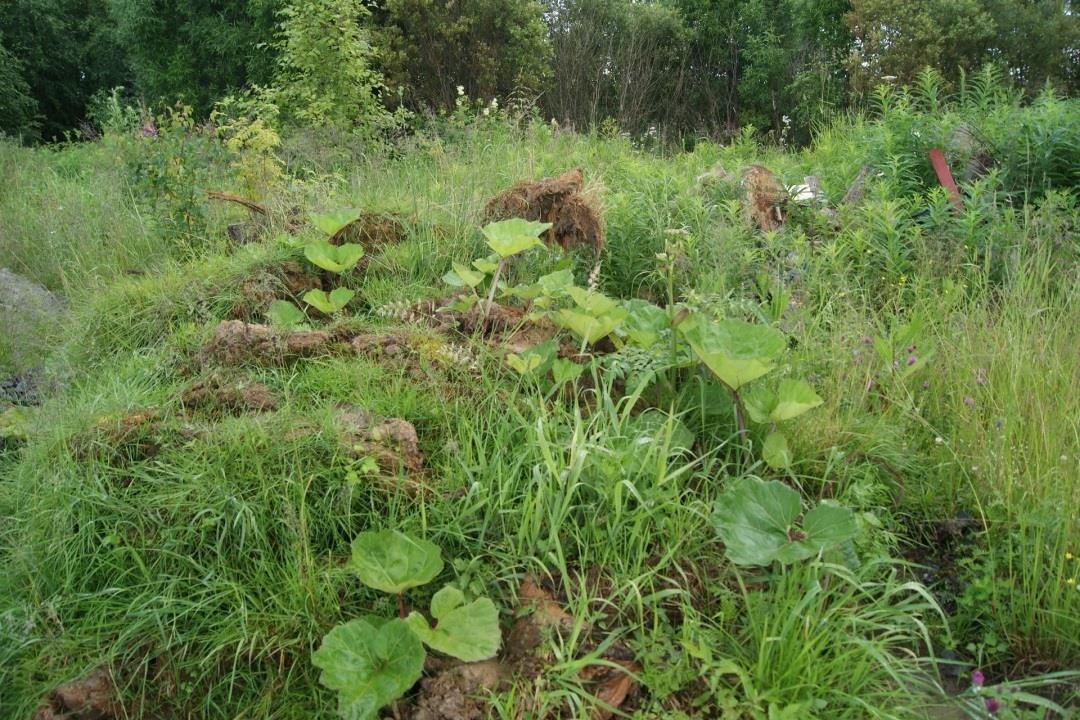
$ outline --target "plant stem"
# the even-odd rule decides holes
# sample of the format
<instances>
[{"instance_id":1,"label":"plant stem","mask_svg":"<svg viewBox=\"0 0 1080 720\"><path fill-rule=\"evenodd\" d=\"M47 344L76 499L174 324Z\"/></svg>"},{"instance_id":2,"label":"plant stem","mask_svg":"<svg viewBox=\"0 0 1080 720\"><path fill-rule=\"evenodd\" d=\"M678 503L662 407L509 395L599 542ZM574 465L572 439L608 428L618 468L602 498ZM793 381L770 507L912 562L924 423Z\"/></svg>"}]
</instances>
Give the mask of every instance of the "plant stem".
<instances>
[{"instance_id":1,"label":"plant stem","mask_svg":"<svg viewBox=\"0 0 1080 720\"><path fill-rule=\"evenodd\" d=\"M406 618L406 612L403 597L403 593L398 593L397 598L399 617L403 619Z\"/></svg>"},{"instance_id":2,"label":"plant stem","mask_svg":"<svg viewBox=\"0 0 1080 720\"><path fill-rule=\"evenodd\" d=\"M733 402L737 427L740 440L740 453L745 461L746 457L747 433L746 423L741 406L741 400L737 391L733 388L729 387Z\"/></svg>"},{"instance_id":3,"label":"plant stem","mask_svg":"<svg viewBox=\"0 0 1080 720\"><path fill-rule=\"evenodd\" d=\"M484 317L486 318L493 303L494 297L497 287L497 283L501 272L506 261L506 258L500 258L499 262L493 274L490 289L484 310Z\"/></svg>"}]
</instances>

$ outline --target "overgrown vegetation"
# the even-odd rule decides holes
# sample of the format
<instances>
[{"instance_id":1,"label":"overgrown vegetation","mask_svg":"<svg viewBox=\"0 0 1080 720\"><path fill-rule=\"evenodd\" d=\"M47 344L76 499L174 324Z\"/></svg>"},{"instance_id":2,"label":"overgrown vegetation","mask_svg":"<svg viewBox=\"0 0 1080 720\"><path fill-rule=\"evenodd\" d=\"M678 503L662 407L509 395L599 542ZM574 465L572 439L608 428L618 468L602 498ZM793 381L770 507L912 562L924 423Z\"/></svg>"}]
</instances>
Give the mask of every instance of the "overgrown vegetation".
<instances>
[{"instance_id":1,"label":"overgrown vegetation","mask_svg":"<svg viewBox=\"0 0 1080 720\"><path fill-rule=\"evenodd\" d=\"M0 264L63 295L65 311L39 333L35 352L0 352L0 376L34 370L43 403L0 408L0 712L5 717L61 717L102 687L104 717L372 717L381 707L403 717L633 717L808 718L1065 717L1080 702L1080 528L1079 203L1080 106L1047 90L1027 101L988 70L949 90L939 76L925 72L911 88L876 89L872 110L825 127L807 150L761 145L753 132L675 153L610 133L576 134L488 103L459 102L452 114L396 139L340 135L335 146L277 124L264 95L221 108L223 123L207 127L183 106L147 116L115 102L102 139L41 149L0 142ZM583 168L582 200L603 211L604 244L563 252L535 217L488 222L486 202L519 181L558 175ZM777 200L778 228L761 230L735 170L765 165L790 197L813 174L820 191L803 202ZM936 183L926 152L940 147L962 183L958 207ZM462 668L483 667L491 678L465 681Z\"/></svg>"}]
</instances>

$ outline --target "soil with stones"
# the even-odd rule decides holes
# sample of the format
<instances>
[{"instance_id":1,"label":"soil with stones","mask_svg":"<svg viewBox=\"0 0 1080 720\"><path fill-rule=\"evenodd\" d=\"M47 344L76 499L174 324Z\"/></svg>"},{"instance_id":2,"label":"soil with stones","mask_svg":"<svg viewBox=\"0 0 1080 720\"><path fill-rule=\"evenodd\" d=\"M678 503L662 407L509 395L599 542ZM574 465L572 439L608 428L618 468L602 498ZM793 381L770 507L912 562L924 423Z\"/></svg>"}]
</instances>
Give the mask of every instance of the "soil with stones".
<instances>
[{"instance_id":1,"label":"soil with stones","mask_svg":"<svg viewBox=\"0 0 1080 720\"><path fill-rule=\"evenodd\" d=\"M200 411L212 414L228 414L235 415L247 412L261 412L275 409L278 403L276 398L266 386L259 382L231 379L219 373L213 373L206 377L194 380L181 394L181 403L187 411Z\"/></svg>"},{"instance_id":2,"label":"soil with stones","mask_svg":"<svg viewBox=\"0 0 1080 720\"><path fill-rule=\"evenodd\" d=\"M515 218L551 223L552 227L544 233L543 239L550 245L557 244L565 250L584 247L592 250L598 256L604 244L604 233L602 220L598 210L589 198L582 194L583 178L581 169L574 169L557 177L519 183L489 200L485 208L485 218L490 221Z\"/></svg>"},{"instance_id":3,"label":"soil with stones","mask_svg":"<svg viewBox=\"0 0 1080 720\"><path fill-rule=\"evenodd\" d=\"M373 459L378 467L380 481L394 489L403 491L411 495L427 492L425 481L427 474L425 457L419 448L419 441L415 426L402 418L381 418L360 407L344 407L335 416L335 425L339 432L342 444L350 449L353 456L357 458L368 457Z\"/></svg>"},{"instance_id":4,"label":"soil with stones","mask_svg":"<svg viewBox=\"0 0 1080 720\"><path fill-rule=\"evenodd\" d=\"M117 691L108 668L101 666L82 677L60 685L45 698L33 714L31 720L111 720L124 716L122 708L117 698Z\"/></svg>"}]
</instances>

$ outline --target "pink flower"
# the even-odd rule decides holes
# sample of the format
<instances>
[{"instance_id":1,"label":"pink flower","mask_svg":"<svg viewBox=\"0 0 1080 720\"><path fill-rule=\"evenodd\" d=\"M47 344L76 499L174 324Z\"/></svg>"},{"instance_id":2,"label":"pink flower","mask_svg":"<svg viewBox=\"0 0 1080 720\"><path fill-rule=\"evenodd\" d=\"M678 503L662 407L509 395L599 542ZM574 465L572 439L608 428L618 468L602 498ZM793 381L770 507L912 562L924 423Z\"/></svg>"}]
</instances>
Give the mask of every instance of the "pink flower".
<instances>
[{"instance_id":1,"label":"pink flower","mask_svg":"<svg viewBox=\"0 0 1080 720\"><path fill-rule=\"evenodd\" d=\"M967 396L963 399L963 403L968 407L975 407L975 400L971 396Z\"/></svg>"},{"instance_id":2,"label":"pink flower","mask_svg":"<svg viewBox=\"0 0 1080 720\"><path fill-rule=\"evenodd\" d=\"M971 684L975 687L980 687L984 684L985 680L984 674L980 670L976 670L971 673Z\"/></svg>"},{"instance_id":3,"label":"pink flower","mask_svg":"<svg viewBox=\"0 0 1080 720\"><path fill-rule=\"evenodd\" d=\"M915 354L910 354L906 362L907 366L912 366L919 360Z\"/></svg>"},{"instance_id":4,"label":"pink flower","mask_svg":"<svg viewBox=\"0 0 1080 720\"><path fill-rule=\"evenodd\" d=\"M989 698L985 698L985 706L988 712L992 714L996 713L999 708L999 703L997 699L987 697Z\"/></svg>"}]
</instances>

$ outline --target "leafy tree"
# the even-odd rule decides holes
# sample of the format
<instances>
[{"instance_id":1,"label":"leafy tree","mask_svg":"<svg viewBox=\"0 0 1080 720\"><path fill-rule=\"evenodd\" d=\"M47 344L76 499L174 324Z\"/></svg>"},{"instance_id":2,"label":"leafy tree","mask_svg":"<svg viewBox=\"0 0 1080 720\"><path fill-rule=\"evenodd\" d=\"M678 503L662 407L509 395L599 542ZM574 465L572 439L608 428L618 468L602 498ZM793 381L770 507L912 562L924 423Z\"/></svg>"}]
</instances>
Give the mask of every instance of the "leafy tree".
<instances>
[{"instance_id":1,"label":"leafy tree","mask_svg":"<svg viewBox=\"0 0 1080 720\"><path fill-rule=\"evenodd\" d=\"M105 0L116 27L116 36L125 48L137 91L149 102L182 100L192 105L198 115L206 115L216 100L250 84L267 84L273 75L275 59L272 42L276 31L276 13L282 6L282 0L246 0L240 3L221 0Z\"/></svg>"},{"instance_id":2,"label":"leafy tree","mask_svg":"<svg viewBox=\"0 0 1080 720\"><path fill-rule=\"evenodd\" d=\"M394 117L380 104L379 93L383 87L382 76L371 66L376 54L361 23L370 14L361 0L297 0L280 11L282 39L278 43L279 58L270 97L279 107L286 121L309 125L330 125L338 128L377 131L394 125Z\"/></svg>"},{"instance_id":3,"label":"leafy tree","mask_svg":"<svg viewBox=\"0 0 1080 720\"><path fill-rule=\"evenodd\" d=\"M505 98L517 92L532 94L540 90L549 71L550 47L542 17L543 7L535 0L386 0L374 9L375 31L373 39L380 51L381 65L391 88L404 88L408 104L415 107L452 108L457 97L457 87L461 85L468 96L480 98Z\"/></svg>"},{"instance_id":4,"label":"leafy tree","mask_svg":"<svg viewBox=\"0 0 1080 720\"><path fill-rule=\"evenodd\" d=\"M37 102L31 94L31 90L23 76L23 65L0 42L0 133L19 137L28 136L32 137L37 135Z\"/></svg>"}]
</instances>

